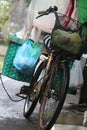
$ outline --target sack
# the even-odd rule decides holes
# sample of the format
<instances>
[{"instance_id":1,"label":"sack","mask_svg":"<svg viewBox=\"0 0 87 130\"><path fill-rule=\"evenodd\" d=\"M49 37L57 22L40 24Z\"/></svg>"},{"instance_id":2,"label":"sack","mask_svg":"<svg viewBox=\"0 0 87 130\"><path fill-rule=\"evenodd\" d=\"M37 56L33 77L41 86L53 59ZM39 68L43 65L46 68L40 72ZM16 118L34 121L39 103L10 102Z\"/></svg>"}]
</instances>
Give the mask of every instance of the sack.
<instances>
[{"instance_id":1,"label":"sack","mask_svg":"<svg viewBox=\"0 0 87 130\"><path fill-rule=\"evenodd\" d=\"M82 41L79 35L80 34L75 33L71 34L68 32L62 30L56 29L58 30L53 31L52 36L52 43L55 50L58 51L60 49L61 49L65 52L71 57L72 57L76 58L81 57L82 53L81 49L82 51L81 47L82 49Z\"/></svg>"},{"instance_id":2,"label":"sack","mask_svg":"<svg viewBox=\"0 0 87 130\"><path fill-rule=\"evenodd\" d=\"M19 48L17 51L16 55L13 61L13 65L22 73L26 75L31 76L32 75L34 71L40 55L41 54L42 46L41 44L35 43L33 43L35 42L29 39L28 41L27 41L20 47Z\"/></svg>"},{"instance_id":3,"label":"sack","mask_svg":"<svg viewBox=\"0 0 87 130\"><path fill-rule=\"evenodd\" d=\"M70 71L70 77L69 86L70 88L74 88L77 89L82 87L84 81L83 76L83 71L85 64L86 59L85 61L85 59L81 58L81 60L75 60L72 67Z\"/></svg>"}]
</instances>

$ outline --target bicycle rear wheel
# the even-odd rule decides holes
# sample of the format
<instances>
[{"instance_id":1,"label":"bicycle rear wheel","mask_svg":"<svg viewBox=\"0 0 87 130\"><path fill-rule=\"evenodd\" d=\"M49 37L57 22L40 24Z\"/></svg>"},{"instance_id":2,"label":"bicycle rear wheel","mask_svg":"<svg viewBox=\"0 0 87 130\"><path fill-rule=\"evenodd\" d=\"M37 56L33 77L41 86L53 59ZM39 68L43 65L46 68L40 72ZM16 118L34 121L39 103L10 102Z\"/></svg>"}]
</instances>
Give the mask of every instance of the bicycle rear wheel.
<instances>
[{"instance_id":1,"label":"bicycle rear wheel","mask_svg":"<svg viewBox=\"0 0 87 130\"><path fill-rule=\"evenodd\" d=\"M55 123L60 113L65 100L66 94L68 89L69 77L69 69L67 63L61 63L58 68L57 75L56 72L55 73L56 70L54 66L51 70L51 76L44 82L45 88L44 92L41 93L43 94L42 97L41 103L40 107L39 114L38 129L41 130L50 130ZM57 87L56 88L55 87L53 91L52 86L52 84L53 86L55 82L56 84L56 79L58 75L59 79L57 83ZM64 79L61 78L64 77ZM56 74L56 76L54 75Z\"/></svg>"},{"instance_id":2,"label":"bicycle rear wheel","mask_svg":"<svg viewBox=\"0 0 87 130\"><path fill-rule=\"evenodd\" d=\"M23 114L25 118L29 118L33 112L38 102L39 96L40 98L40 93L41 85L43 78L44 74L42 74L44 70L45 64L45 62L42 62L38 67L34 75L30 84L30 87L32 87L32 91L31 94L26 97L24 105Z\"/></svg>"}]
</instances>

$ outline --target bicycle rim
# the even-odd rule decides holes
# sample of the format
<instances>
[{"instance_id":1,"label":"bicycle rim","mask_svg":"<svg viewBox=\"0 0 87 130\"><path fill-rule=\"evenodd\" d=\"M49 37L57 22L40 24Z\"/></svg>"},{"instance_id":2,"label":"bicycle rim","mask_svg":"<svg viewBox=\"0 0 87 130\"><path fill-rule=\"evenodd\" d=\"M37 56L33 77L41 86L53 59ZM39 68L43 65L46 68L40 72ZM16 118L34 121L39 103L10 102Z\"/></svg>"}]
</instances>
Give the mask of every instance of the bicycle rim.
<instances>
[{"instance_id":1,"label":"bicycle rim","mask_svg":"<svg viewBox=\"0 0 87 130\"><path fill-rule=\"evenodd\" d=\"M50 86L55 82L56 84L56 79L55 75L53 79L53 76L52 76L48 79L49 80L45 82L45 86L46 86L44 93L42 97L42 99L40 107L39 114L38 129L41 130L50 130L55 123L61 111L63 104L65 100L66 95L68 87L69 79L69 72L68 67L66 63L61 63L63 64L59 65L58 72L57 71L57 76L59 76L59 78L60 78L58 83L57 84L57 88L56 88L53 90L51 90ZM52 75L56 74L55 73L55 69L54 68L53 73ZM62 88L60 87L62 84ZM64 79L61 78L64 77ZM62 81L63 79L63 83Z\"/></svg>"},{"instance_id":2,"label":"bicycle rim","mask_svg":"<svg viewBox=\"0 0 87 130\"><path fill-rule=\"evenodd\" d=\"M44 69L45 64L44 63L44 62L40 64L35 74L34 75L30 85L31 88L32 86L33 90L31 94L27 96L25 100L23 113L24 117L29 118L33 112L38 102L40 95L41 84L42 80L40 80L44 78L41 76Z\"/></svg>"}]
</instances>

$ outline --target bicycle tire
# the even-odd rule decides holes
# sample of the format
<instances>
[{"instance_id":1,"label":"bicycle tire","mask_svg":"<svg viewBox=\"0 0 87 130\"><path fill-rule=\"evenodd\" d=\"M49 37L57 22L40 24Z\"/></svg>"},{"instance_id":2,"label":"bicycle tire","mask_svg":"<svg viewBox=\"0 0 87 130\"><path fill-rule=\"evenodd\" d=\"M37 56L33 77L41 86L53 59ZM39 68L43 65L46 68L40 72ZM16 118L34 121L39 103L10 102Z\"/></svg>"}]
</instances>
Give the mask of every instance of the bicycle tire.
<instances>
[{"instance_id":1,"label":"bicycle tire","mask_svg":"<svg viewBox=\"0 0 87 130\"><path fill-rule=\"evenodd\" d=\"M30 95L27 96L25 100L25 103L24 103L23 115L25 118L29 118L33 112L38 102L40 96L40 91L37 93L36 97L33 100L31 100L31 97L33 96L34 91L32 91L32 93ZM34 90L36 88L39 82L38 82L38 79L41 74L43 69L44 69L44 66L45 66L45 62L42 62L38 67L35 73L30 84L30 87L32 87L32 90ZM38 83L37 82L38 82ZM36 85L35 85L36 84ZM36 94L36 93L35 94Z\"/></svg>"},{"instance_id":2,"label":"bicycle tire","mask_svg":"<svg viewBox=\"0 0 87 130\"><path fill-rule=\"evenodd\" d=\"M55 83L55 75L54 77L55 72L55 68L54 67L51 71L53 70L53 74L51 74L51 75L44 83L45 87L46 86L42 96L41 104L40 106L39 113L38 128L40 130L50 130L52 128L56 121L60 113L64 103L68 88L69 80L69 71L68 64L65 62L64 62L58 66L62 65L61 66L63 70L64 77L64 81L61 93L60 94L59 101L58 99L58 104L57 104L54 105L52 101L52 105L54 107L55 105L56 109L55 107L55 111L53 107L53 109L51 107L51 106L49 106L50 104L50 100L51 98L57 103L56 99L53 99L55 98L49 96L50 89L50 85L51 86L54 81ZM53 110L54 110L53 113L53 115L52 112L53 111L50 111L49 109L51 108L51 110ZM61 70L59 68L57 73ZM46 107L47 104L47 109ZM52 115L51 117L51 113Z\"/></svg>"}]
</instances>

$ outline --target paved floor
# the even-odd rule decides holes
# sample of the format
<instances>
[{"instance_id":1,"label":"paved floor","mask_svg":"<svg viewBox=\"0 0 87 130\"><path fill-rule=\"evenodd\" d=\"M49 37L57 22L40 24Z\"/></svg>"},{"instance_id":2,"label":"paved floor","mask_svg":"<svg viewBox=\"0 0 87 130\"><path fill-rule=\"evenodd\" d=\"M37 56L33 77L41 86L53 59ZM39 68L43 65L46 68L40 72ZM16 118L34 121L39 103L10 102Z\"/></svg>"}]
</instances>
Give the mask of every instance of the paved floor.
<instances>
[{"instance_id":1,"label":"paved floor","mask_svg":"<svg viewBox=\"0 0 87 130\"><path fill-rule=\"evenodd\" d=\"M77 126L72 125L74 126L71 125L65 125L61 124L57 124L50 130L87 130L87 127Z\"/></svg>"},{"instance_id":2,"label":"paved floor","mask_svg":"<svg viewBox=\"0 0 87 130\"><path fill-rule=\"evenodd\" d=\"M74 111L68 111L64 109L63 109L60 115L60 117L57 125L56 123L53 128L50 130L87 130L87 127L85 127L81 126L81 125L83 121L83 114L81 113L77 113L76 111L72 112ZM24 119L23 114L22 116L23 110L22 111L24 103L25 102L15 103L11 102L8 98L2 87L0 87L0 99L1 97L0 104L1 104L0 107L0 119L12 118L16 118L21 120ZM7 89L10 93L13 98L15 98L14 94L18 91L21 85L21 83L19 84L18 82L14 81L10 81L9 78L5 77L5 79L3 76L3 82L4 80ZM65 103L65 106L69 106L72 103L78 104L79 98L79 93L76 94L78 95L67 95ZM0 125L1 129L0 127L1 130L6 130L5 129L3 126L4 126L1 121ZM39 108L39 104L34 112L37 113ZM32 130L36 129L36 125ZM10 124L8 128L9 130L10 126ZM14 130L14 128L12 125L13 129L11 130ZM35 121L35 117L34 115L34 119ZM20 129L18 126L18 130ZM14 121L12 124L14 123L15 125ZM6 124L7 126L7 121ZM1 128L3 127L3 129ZM20 126L21 128L21 125ZM7 130L7 127L6 129Z\"/></svg>"}]
</instances>

